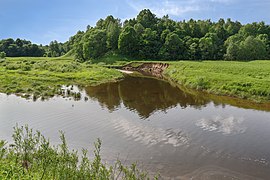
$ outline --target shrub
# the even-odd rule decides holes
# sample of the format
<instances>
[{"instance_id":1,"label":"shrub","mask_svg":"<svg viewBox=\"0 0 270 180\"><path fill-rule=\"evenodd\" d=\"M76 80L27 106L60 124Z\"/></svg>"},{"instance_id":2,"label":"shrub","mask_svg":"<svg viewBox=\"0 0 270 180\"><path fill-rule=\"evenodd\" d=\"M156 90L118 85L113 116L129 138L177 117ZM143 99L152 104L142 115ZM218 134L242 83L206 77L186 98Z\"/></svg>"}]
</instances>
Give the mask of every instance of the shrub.
<instances>
[{"instance_id":1,"label":"shrub","mask_svg":"<svg viewBox=\"0 0 270 180\"><path fill-rule=\"evenodd\" d=\"M6 57L6 53L4 52L0 52L0 59L4 59Z\"/></svg>"},{"instance_id":2,"label":"shrub","mask_svg":"<svg viewBox=\"0 0 270 180\"><path fill-rule=\"evenodd\" d=\"M105 179L103 180L110 179L149 179L147 173L140 171L134 163L129 167L123 165L121 161L117 161L112 167L102 162L102 159L100 155L101 145L101 140L99 139L94 144L95 149L93 161L89 159L87 150L83 149L81 158L79 157L77 151L73 150L69 150L64 133L60 131L60 138L62 143L56 146L52 146L49 141L38 131L35 132L27 126L23 127L15 126L13 135L12 135L14 143L7 147L5 141L0 141L0 179Z\"/></svg>"}]
</instances>

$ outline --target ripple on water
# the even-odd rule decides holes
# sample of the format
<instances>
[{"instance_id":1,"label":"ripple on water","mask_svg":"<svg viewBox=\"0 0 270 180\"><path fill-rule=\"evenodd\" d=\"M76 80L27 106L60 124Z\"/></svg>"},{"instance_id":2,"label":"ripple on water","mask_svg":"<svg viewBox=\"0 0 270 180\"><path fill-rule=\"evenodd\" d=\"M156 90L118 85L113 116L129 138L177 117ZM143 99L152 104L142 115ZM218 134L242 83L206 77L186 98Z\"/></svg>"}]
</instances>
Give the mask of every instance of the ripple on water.
<instances>
[{"instance_id":1,"label":"ripple on water","mask_svg":"<svg viewBox=\"0 0 270 180\"><path fill-rule=\"evenodd\" d=\"M210 166L205 166L200 168L196 170L191 173L181 177L175 178L176 179L183 179L210 180L229 180L227 179L236 180L262 180L259 178L255 178L257 177L250 176L237 172L224 168L217 166L212 166L208 165Z\"/></svg>"}]
</instances>

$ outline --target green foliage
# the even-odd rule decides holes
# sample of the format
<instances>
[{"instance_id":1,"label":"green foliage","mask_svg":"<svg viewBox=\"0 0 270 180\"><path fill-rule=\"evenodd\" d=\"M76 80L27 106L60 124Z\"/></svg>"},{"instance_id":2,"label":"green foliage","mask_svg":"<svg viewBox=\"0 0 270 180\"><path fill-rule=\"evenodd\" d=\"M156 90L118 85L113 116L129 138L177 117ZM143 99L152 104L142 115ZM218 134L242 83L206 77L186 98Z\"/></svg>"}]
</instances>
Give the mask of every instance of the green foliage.
<instances>
[{"instance_id":1,"label":"green foliage","mask_svg":"<svg viewBox=\"0 0 270 180\"><path fill-rule=\"evenodd\" d=\"M116 25L120 26L120 19L116 19L111 15L109 16L107 16L105 20L101 19L96 23L96 28L99 29L105 30L108 29L111 24L118 24Z\"/></svg>"},{"instance_id":2,"label":"green foliage","mask_svg":"<svg viewBox=\"0 0 270 180\"><path fill-rule=\"evenodd\" d=\"M110 22L108 25L107 32L106 30L107 36L106 44L107 42L107 48L110 50L114 50L118 49L118 40L120 33L120 28L118 24L119 23L114 22Z\"/></svg>"},{"instance_id":3,"label":"green foliage","mask_svg":"<svg viewBox=\"0 0 270 180\"><path fill-rule=\"evenodd\" d=\"M268 46L266 38L267 38L267 35L262 35L262 34L257 37L249 36L245 38L243 36L239 35L231 36L225 43L227 46L226 54L224 55L225 59L230 60L252 60L263 59L267 59L268 55L267 50L268 50Z\"/></svg>"},{"instance_id":4,"label":"green foliage","mask_svg":"<svg viewBox=\"0 0 270 180\"><path fill-rule=\"evenodd\" d=\"M135 60L134 58L131 58L125 55L120 55L118 52L110 51L108 52L103 56L99 58L95 59L94 59L90 62L98 64L101 63L113 65L119 66L120 64L120 66L126 64L127 62Z\"/></svg>"},{"instance_id":5,"label":"green foliage","mask_svg":"<svg viewBox=\"0 0 270 180\"><path fill-rule=\"evenodd\" d=\"M270 99L269 79L270 79L270 61L258 61L243 62L215 61L205 61L199 62L185 61L175 62L170 64L167 70L165 70L165 76L174 81L185 86L201 90L220 95L226 95L259 101L269 101Z\"/></svg>"},{"instance_id":6,"label":"green foliage","mask_svg":"<svg viewBox=\"0 0 270 180\"><path fill-rule=\"evenodd\" d=\"M47 58L43 57L37 58L27 58L24 57L20 58L6 58L0 65L0 92L7 93L6 94L15 93L20 96L31 98L34 100L38 98L45 99L51 97L55 95L61 95L65 96L61 90L61 86L70 84L83 86L86 85L92 85L112 81L116 79L121 78L123 75L119 72L113 69L108 69L100 66L94 65L90 65L87 63L81 63L75 62L72 58L68 57L54 58ZM78 94L71 94L76 99L80 98Z\"/></svg>"},{"instance_id":7,"label":"green foliage","mask_svg":"<svg viewBox=\"0 0 270 180\"><path fill-rule=\"evenodd\" d=\"M157 17L156 19L156 15L154 15L149 9L145 9L141 11L140 11L138 15L136 21L137 19L137 22L141 24L144 28L149 28L154 29L158 21Z\"/></svg>"},{"instance_id":8,"label":"green foliage","mask_svg":"<svg viewBox=\"0 0 270 180\"><path fill-rule=\"evenodd\" d=\"M224 59L233 60L240 59L244 60L257 59L270 59L270 27L263 22L243 25L237 21L233 21L230 19L225 20L221 18L218 22L212 22L209 20L203 20L175 21L166 16L159 18L148 9L141 10L136 18L130 19L125 21L122 27L119 19L116 19L112 16L108 16L105 20L101 19L97 22L94 28L88 27L86 32L79 36L85 38L75 38L76 34L70 41L76 39L80 40L74 43L73 49L75 50L77 59L84 61L91 59L102 59L101 57L109 51L134 58L151 59L156 60L160 59L169 60L167 59L176 60L186 59L193 60L220 60ZM85 36L93 29L106 31L106 44L107 50L92 52L94 46L88 46L89 40ZM250 44L254 42L259 47L255 50ZM99 37L93 37L91 41L99 41ZM250 54L245 53L250 50L257 51ZM262 47L262 44L258 41L262 41L266 47ZM255 39L248 38L250 36L254 37ZM235 51L234 47L238 47Z\"/></svg>"},{"instance_id":9,"label":"green foliage","mask_svg":"<svg viewBox=\"0 0 270 180\"><path fill-rule=\"evenodd\" d=\"M4 52L0 52L0 59L4 59L6 57L6 53Z\"/></svg>"},{"instance_id":10,"label":"green foliage","mask_svg":"<svg viewBox=\"0 0 270 180\"><path fill-rule=\"evenodd\" d=\"M95 59L96 61L106 55L109 51L133 58L151 59L156 60L162 59L167 60L169 59L174 60L220 60L224 59L229 60L241 60L270 59L270 26L262 22L254 23L243 25L237 21L219 19L217 23L209 20L197 20L191 19L187 21L175 21L166 16L159 18L148 9L144 9L138 13L136 18L125 20L122 24L120 19L115 18L111 15L103 19L98 20L95 27L87 26L86 31L79 31L66 42L62 43L53 40L50 44L45 46L33 44L29 41L19 39L15 40L11 39L0 40L0 52L5 52L8 57L35 56L58 57L70 52L74 55L76 60L82 62Z\"/></svg>"},{"instance_id":11,"label":"green foliage","mask_svg":"<svg viewBox=\"0 0 270 180\"><path fill-rule=\"evenodd\" d=\"M104 180L108 179L149 179L147 173L139 170L134 163L130 167L122 165L121 161L116 161L114 165L109 165L103 162L100 154L101 150L101 140L99 139L94 144L94 151L93 158L90 158L86 149L82 149L82 155L80 158L76 150L69 150L64 133L60 131L60 136L61 144L52 146L50 141L43 136L39 131L35 132L26 125L25 127L21 126L21 127L15 126L13 135L12 135L14 143L7 147L6 142L0 140L0 179L53 179L57 180L64 179L100 179Z\"/></svg>"},{"instance_id":12,"label":"green foliage","mask_svg":"<svg viewBox=\"0 0 270 180\"><path fill-rule=\"evenodd\" d=\"M78 61L86 61L85 57L84 56L83 41L79 41L75 43L73 47L73 49L75 53L75 60Z\"/></svg>"},{"instance_id":13,"label":"green foliage","mask_svg":"<svg viewBox=\"0 0 270 180\"><path fill-rule=\"evenodd\" d=\"M67 45L67 41L66 43L60 43L55 40L56 41L51 41L49 45L44 46L43 49L45 49L45 53L44 56L49 57L58 57L63 55L67 53L70 49Z\"/></svg>"},{"instance_id":14,"label":"green foliage","mask_svg":"<svg viewBox=\"0 0 270 180\"><path fill-rule=\"evenodd\" d=\"M187 37L185 42L186 48L187 46L188 56L187 54L188 59L192 60L196 60L201 59L201 57L199 45L199 38L195 38Z\"/></svg>"},{"instance_id":15,"label":"green foliage","mask_svg":"<svg viewBox=\"0 0 270 180\"><path fill-rule=\"evenodd\" d=\"M0 40L0 52L2 51L6 53L6 56L11 57L44 57L42 56L51 57L58 57L63 55L69 51L70 50L71 50L70 46L68 46L68 42L64 43L60 43L56 41L52 41L49 45L41 46L43 45L32 44L30 41L19 39L14 40L10 38L6 39Z\"/></svg>"},{"instance_id":16,"label":"green foliage","mask_svg":"<svg viewBox=\"0 0 270 180\"><path fill-rule=\"evenodd\" d=\"M265 59L267 54L266 49L266 45L259 39L255 38L251 36L248 36L244 41L240 43L240 48L242 51L241 55L242 55L241 59L246 60L252 60L261 59Z\"/></svg>"},{"instance_id":17,"label":"green foliage","mask_svg":"<svg viewBox=\"0 0 270 180\"><path fill-rule=\"evenodd\" d=\"M24 40L20 39L12 40L14 39L8 38L10 39L6 39L0 40L0 52L5 52L6 56L10 57L27 56L39 57L43 56L45 51L44 50L42 46L39 46L35 44L33 44L29 41Z\"/></svg>"},{"instance_id":18,"label":"green foliage","mask_svg":"<svg viewBox=\"0 0 270 180\"><path fill-rule=\"evenodd\" d=\"M236 21L236 22L231 21L231 19L227 19L227 21L224 25L224 27L227 32L228 36L231 36L238 33L238 32L242 26L240 22Z\"/></svg>"},{"instance_id":19,"label":"green foliage","mask_svg":"<svg viewBox=\"0 0 270 180\"><path fill-rule=\"evenodd\" d=\"M229 44L227 48L226 53L224 56L226 60L236 60L240 59L241 55L240 57L240 49L238 45L234 43L230 43L232 44Z\"/></svg>"},{"instance_id":20,"label":"green foliage","mask_svg":"<svg viewBox=\"0 0 270 180\"><path fill-rule=\"evenodd\" d=\"M84 32L82 31L78 31L75 35L70 37L69 39L70 40L66 42L67 50L68 51L72 51L78 47L75 45L79 44L84 34ZM82 55L82 52L81 53Z\"/></svg>"},{"instance_id":21,"label":"green foliage","mask_svg":"<svg viewBox=\"0 0 270 180\"><path fill-rule=\"evenodd\" d=\"M87 31L83 39L84 43L83 44L83 55L84 59L98 58L99 57L103 55L107 52L106 43L106 32L103 30L96 29L92 29L92 30Z\"/></svg>"},{"instance_id":22,"label":"green foliage","mask_svg":"<svg viewBox=\"0 0 270 180\"><path fill-rule=\"evenodd\" d=\"M157 32L158 31L153 31L149 28L145 28L141 34L138 34L138 36L140 39L139 45L140 47L139 53L139 57L149 59L153 59L158 57L158 54L161 47L161 43L159 42L159 38Z\"/></svg>"},{"instance_id":23,"label":"green foliage","mask_svg":"<svg viewBox=\"0 0 270 180\"><path fill-rule=\"evenodd\" d=\"M207 33L204 37L199 40L199 47L201 54L201 59L206 60L210 60L217 59L218 45L217 40L218 42L218 37L216 33Z\"/></svg>"},{"instance_id":24,"label":"green foliage","mask_svg":"<svg viewBox=\"0 0 270 180\"><path fill-rule=\"evenodd\" d=\"M97 59L103 56L109 51L113 51L118 49L118 40L120 33L121 29L120 20L116 19L112 16L108 16L105 20L101 19L96 23L96 27L94 28L87 26L87 28L86 32L84 32L80 31L67 42L67 44L73 48L74 49L72 49L75 54L76 61L77 60L82 61L86 61L90 60L93 61L93 59Z\"/></svg>"},{"instance_id":25,"label":"green foliage","mask_svg":"<svg viewBox=\"0 0 270 180\"><path fill-rule=\"evenodd\" d=\"M129 26L126 26L121 33L119 37L118 46L120 53L131 56L135 56L139 53L137 52L139 48L139 46L138 48L139 43L137 34L133 27Z\"/></svg>"},{"instance_id":26,"label":"green foliage","mask_svg":"<svg viewBox=\"0 0 270 180\"><path fill-rule=\"evenodd\" d=\"M177 34L173 33L169 33L166 38L165 42L159 53L162 58L165 59L169 59L173 60L182 59L184 57L183 54L185 50L184 44L183 40L179 38Z\"/></svg>"}]
</instances>

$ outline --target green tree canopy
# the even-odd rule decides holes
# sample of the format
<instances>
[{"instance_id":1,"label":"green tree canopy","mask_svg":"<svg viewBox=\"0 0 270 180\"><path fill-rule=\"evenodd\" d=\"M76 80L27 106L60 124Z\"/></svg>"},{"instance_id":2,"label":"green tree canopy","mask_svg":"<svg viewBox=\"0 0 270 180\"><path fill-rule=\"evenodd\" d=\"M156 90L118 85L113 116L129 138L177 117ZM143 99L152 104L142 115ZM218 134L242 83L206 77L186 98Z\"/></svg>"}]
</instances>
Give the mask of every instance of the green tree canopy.
<instances>
[{"instance_id":1,"label":"green tree canopy","mask_svg":"<svg viewBox=\"0 0 270 180\"><path fill-rule=\"evenodd\" d=\"M107 52L106 43L106 32L105 30L93 29L90 31L86 32L86 33L83 39L83 59L88 60L88 59L97 58L103 55Z\"/></svg>"},{"instance_id":2,"label":"green tree canopy","mask_svg":"<svg viewBox=\"0 0 270 180\"><path fill-rule=\"evenodd\" d=\"M107 35L107 41L106 39L107 47L110 50L116 50L118 47L118 40L120 33L120 28L118 23L117 22L113 22L111 21L108 25L108 27L106 31Z\"/></svg>"},{"instance_id":3,"label":"green tree canopy","mask_svg":"<svg viewBox=\"0 0 270 180\"><path fill-rule=\"evenodd\" d=\"M185 49L183 40L178 37L178 35L172 32L167 35L165 42L160 51L159 55L164 59L170 60L168 59L174 60L181 59L185 56L183 55L185 50Z\"/></svg>"},{"instance_id":4,"label":"green tree canopy","mask_svg":"<svg viewBox=\"0 0 270 180\"><path fill-rule=\"evenodd\" d=\"M139 42L138 37L136 32L133 27L129 26L128 26L124 28L124 29L121 33L119 37L118 45L119 51L123 54L127 55L134 56L138 55L138 51L139 47L138 48Z\"/></svg>"},{"instance_id":5,"label":"green tree canopy","mask_svg":"<svg viewBox=\"0 0 270 180\"><path fill-rule=\"evenodd\" d=\"M4 52L0 52L0 59L4 59L6 57L6 53Z\"/></svg>"}]
</instances>

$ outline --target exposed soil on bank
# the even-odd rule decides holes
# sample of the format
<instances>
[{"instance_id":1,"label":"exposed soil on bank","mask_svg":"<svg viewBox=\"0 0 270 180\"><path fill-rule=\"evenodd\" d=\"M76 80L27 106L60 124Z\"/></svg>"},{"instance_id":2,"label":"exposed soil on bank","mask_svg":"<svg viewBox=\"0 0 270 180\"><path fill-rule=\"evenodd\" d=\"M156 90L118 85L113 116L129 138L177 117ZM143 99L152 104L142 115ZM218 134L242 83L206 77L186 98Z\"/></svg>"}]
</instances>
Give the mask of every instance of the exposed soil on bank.
<instances>
[{"instance_id":1,"label":"exposed soil on bank","mask_svg":"<svg viewBox=\"0 0 270 180\"><path fill-rule=\"evenodd\" d=\"M177 86L181 89L185 89L197 95L203 96L210 99L214 102L219 102L219 101L233 105L239 107L243 107L249 109L253 109L269 111L270 110L270 106L269 102L255 102L254 100L248 99L244 99L239 97L235 97L231 95L221 95L207 92L207 90L197 90L193 88L187 88L163 73L169 66L169 64L167 63L144 62L132 62L118 69L129 72L135 71L147 76L158 77L156 78L163 79L169 81L171 85L176 86Z\"/></svg>"},{"instance_id":2,"label":"exposed soil on bank","mask_svg":"<svg viewBox=\"0 0 270 180\"><path fill-rule=\"evenodd\" d=\"M165 63L154 63L150 62L152 63L130 63L126 65L121 68L123 70L129 71L133 71L142 72L140 73L151 75L157 77L163 77L163 75L162 75L164 70L169 67L169 64Z\"/></svg>"}]
</instances>

